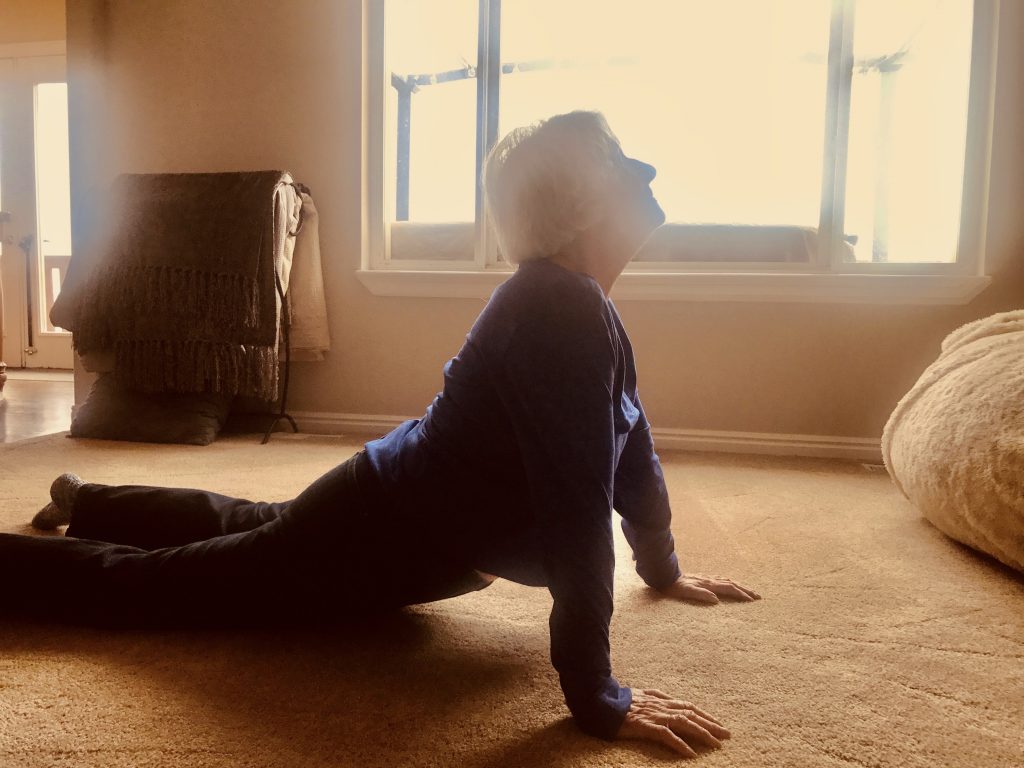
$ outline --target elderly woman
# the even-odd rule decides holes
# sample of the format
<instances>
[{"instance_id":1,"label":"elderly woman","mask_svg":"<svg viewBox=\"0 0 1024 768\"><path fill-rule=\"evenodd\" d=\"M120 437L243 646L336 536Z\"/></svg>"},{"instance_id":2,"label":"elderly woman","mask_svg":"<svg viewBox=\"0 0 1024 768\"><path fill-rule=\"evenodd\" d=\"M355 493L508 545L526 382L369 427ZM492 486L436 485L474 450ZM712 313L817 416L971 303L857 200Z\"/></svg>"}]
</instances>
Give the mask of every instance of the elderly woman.
<instances>
[{"instance_id":1,"label":"elderly woman","mask_svg":"<svg viewBox=\"0 0 1024 768\"><path fill-rule=\"evenodd\" d=\"M630 690L611 676L608 629L613 607L613 506L621 515L638 573L651 588L684 601L756 600L757 594L728 580L679 574L666 487L640 400L630 342L608 294L623 268L665 216L649 190L655 168L624 155L601 114L575 111L511 133L493 149L485 168L485 190L501 249L519 268L492 296L457 355L444 367L444 388L421 419L406 422L325 475L289 503L254 503L196 490L89 484L63 474L50 489L53 500L32 522L41 529L69 523L65 537L0 536L0 573L34 585L21 593L21 609L77 620L123 625L311 621L447 598L482 588L498 577L549 589L554 601L550 619L551 655L570 711L583 731L601 737L650 739L691 757L696 744L718 747L729 732L703 710L654 690ZM63 595L59 604L40 599L49 588Z\"/></svg>"}]
</instances>

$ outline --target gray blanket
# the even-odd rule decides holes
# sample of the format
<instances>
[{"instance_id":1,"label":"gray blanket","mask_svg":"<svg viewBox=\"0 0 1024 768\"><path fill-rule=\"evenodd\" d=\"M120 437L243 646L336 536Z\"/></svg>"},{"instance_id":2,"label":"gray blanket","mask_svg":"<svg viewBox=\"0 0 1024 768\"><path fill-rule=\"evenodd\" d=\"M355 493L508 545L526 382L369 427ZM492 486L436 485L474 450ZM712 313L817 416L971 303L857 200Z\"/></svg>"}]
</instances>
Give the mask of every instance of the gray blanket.
<instances>
[{"instance_id":1,"label":"gray blanket","mask_svg":"<svg viewBox=\"0 0 1024 768\"><path fill-rule=\"evenodd\" d=\"M249 395L272 401L277 396L279 303L275 281L276 245L284 240L274 229L278 190L292 178L283 171L187 174L130 174L117 177L111 189L110 230L92 260L91 269L74 295L73 305L53 308L63 326L71 331L78 352L113 348L116 356L115 374L124 385L146 392L214 392Z\"/></svg>"}]
</instances>

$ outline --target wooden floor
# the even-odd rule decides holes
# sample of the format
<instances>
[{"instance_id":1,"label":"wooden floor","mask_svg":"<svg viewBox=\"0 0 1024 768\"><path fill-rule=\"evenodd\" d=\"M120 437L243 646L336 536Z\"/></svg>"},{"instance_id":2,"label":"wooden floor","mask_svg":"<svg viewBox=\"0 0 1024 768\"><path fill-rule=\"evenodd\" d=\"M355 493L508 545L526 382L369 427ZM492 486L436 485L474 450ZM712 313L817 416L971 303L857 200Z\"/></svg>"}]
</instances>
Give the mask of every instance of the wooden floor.
<instances>
[{"instance_id":1,"label":"wooden floor","mask_svg":"<svg viewBox=\"0 0 1024 768\"><path fill-rule=\"evenodd\" d=\"M43 376L25 378L16 371L8 370L9 375L0 400L0 443L8 443L27 438L68 430L70 426L71 410L74 400L74 383L69 380L60 380L56 375L49 375L43 380Z\"/></svg>"}]
</instances>

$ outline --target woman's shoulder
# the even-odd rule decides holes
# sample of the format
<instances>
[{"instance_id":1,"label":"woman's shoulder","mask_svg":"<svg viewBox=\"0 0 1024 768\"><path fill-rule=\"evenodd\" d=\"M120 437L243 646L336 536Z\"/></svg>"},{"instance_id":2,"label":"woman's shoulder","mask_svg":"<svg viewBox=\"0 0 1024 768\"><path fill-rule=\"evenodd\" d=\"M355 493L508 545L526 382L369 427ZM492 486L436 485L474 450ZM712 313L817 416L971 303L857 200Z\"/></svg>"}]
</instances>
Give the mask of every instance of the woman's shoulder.
<instances>
[{"instance_id":1,"label":"woman's shoulder","mask_svg":"<svg viewBox=\"0 0 1024 768\"><path fill-rule=\"evenodd\" d=\"M603 323L609 312L608 302L599 284L589 275L572 271L544 259L536 259L520 265L516 273L495 292L492 301L504 312L515 316L521 324L528 325L551 323L571 327L592 325L598 323Z\"/></svg>"},{"instance_id":2,"label":"woman's shoulder","mask_svg":"<svg viewBox=\"0 0 1024 768\"><path fill-rule=\"evenodd\" d=\"M599 285L591 278L554 265L550 268L544 264L531 262L524 265L495 292L474 325L467 340L491 363L497 365L508 364L507 355L572 358L577 355L605 356L611 348L615 333L611 307Z\"/></svg>"}]
</instances>

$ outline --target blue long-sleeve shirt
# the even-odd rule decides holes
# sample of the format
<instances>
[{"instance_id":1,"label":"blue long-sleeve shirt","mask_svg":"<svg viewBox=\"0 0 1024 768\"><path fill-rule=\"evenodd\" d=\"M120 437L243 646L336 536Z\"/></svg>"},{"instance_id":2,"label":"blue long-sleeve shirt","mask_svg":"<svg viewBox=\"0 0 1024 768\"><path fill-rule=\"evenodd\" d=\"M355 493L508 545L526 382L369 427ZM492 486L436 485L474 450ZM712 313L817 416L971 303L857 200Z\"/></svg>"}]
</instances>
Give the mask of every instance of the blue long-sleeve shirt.
<instances>
[{"instance_id":1,"label":"blue long-sleeve shirt","mask_svg":"<svg viewBox=\"0 0 1024 768\"><path fill-rule=\"evenodd\" d=\"M613 739L631 704L631 692L612 677L609 654L609 625L613 610L613 506L619 513L641 577L655 589L670 584L680 575L670 529L671 513L664 480L638 393L632 348L614 306L594 279L542 259L524 263L493 295L469 333L459 354L444 366L444 388L421 419L407 422L365 449L384 492L403 515L428 516L436 536L423 545L434 547L440 557L462 558L474 568L524 584L548 587L554 600L550 618L551 656L570 710L583 731Z\"/></svg>"}]
</instances>

